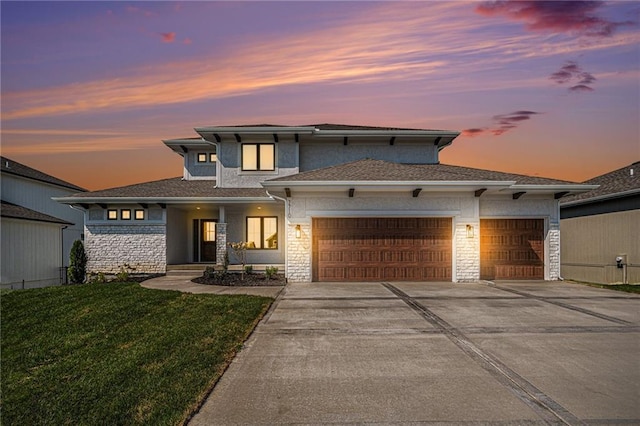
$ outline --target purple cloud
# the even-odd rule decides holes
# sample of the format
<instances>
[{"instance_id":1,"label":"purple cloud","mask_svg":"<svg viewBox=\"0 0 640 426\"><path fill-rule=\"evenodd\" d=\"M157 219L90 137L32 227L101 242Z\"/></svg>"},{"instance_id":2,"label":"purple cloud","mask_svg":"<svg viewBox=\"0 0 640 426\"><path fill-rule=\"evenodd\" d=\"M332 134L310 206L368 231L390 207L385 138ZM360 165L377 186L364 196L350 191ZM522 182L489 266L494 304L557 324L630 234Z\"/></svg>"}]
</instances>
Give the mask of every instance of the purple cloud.
<instances>
[{"instance_id":1,"label":"purple cloud","mask_svg":"<svg viewBox=\"0 0 640 426\"><path fill-rule=\"evenodd\" d=\"M497 115L492 118L494 125L493 127L473 128L466 129L462 131L463 136L473 137L488 133L498 136L518 127L521 122L528 120L534 115L540 114L539 112L524 110L518 110L520 111L515 111L508 114Z\"/></svg>"},{"instance_id":2,"label":"purple cloud","mask_svg":"<svg viewBox=\"0 0 640 426\"><path fill-rule=\"evenodd\" d=\"M597 15L598 9L605 3L601 1L572 1L503 0L484 2L476 7L476 12L482 15L489 16L503 15L512 20L523 21L527 30L560 33L571 33L580 35L606 37L610 36L621 26L634 25L633 21L617 22L610 21Z\"/></svg>"},{"instance_id":3,"label":"purple cloud","mask_svg":"<svg viewBox=\"0 0 640 426\"><path fill-rule=\"evenodd\" d=\"M550 79L558 84L563 84L570 83L574 85L567 90L574 92L578 91L587 92L595 90L589 86L596 81L596 77L590 73L585 71L574 61L567 61L560 69L549 76Z\"/></svg>"}]
</instances>

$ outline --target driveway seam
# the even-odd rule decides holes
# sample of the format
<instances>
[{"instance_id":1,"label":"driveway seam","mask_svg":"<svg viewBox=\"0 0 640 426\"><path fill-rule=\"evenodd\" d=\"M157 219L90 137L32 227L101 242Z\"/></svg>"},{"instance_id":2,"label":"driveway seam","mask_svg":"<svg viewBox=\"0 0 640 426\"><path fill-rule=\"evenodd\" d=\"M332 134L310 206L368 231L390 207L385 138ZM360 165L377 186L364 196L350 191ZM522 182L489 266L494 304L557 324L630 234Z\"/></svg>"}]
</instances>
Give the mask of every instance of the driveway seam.
<instances>
[{"instance_id":1,"label":"driveway seam","mask_svg":"<svg viewBox=\"0 0 640 426\"><path fill-rule=\"evenodd\" d=\"M459 330L440 317L403 291L387 282L382 282L383 286L396 295L432 325L442 330L444 335L468 356L475 361L498 381L506 387L524 403L528 406L542 419L547 423L554 424L560 422L570 425L580 425L584 423L556 401L544 393L530 382L497 359L485 352L476 345Z\"/></svg>"},{"instance_id":2,"label":"driveway seam","mask_svg":"<svg viewBox=\"0 0 640 426\"><path fill-rule=\"evenodd\" d=\"M583 308L582 308L540 296L508 288L501 287L496 285L494 288L507 292L522 296L523 297L548 303L560 307L578 312L622 325L633 325L633 323L617 318L613 317Z\"/></svg>"}]
</instances>

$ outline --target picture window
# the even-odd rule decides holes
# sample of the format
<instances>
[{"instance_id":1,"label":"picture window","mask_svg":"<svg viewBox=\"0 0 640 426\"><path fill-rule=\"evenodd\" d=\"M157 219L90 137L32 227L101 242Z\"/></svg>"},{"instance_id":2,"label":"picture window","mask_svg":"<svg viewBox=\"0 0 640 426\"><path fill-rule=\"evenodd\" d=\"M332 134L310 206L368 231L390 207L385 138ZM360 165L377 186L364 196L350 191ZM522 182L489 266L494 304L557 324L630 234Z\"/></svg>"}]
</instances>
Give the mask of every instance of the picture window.
<instances>
[{"instance_id":1,"label":"picture window","mask_svg":"<svg viewBox=\"0 0 640 426\"><path fill-rule=\"evenodd\" d=\"M242 144L242 170L247 171L271 171L275 170L275 144Z\"/></svg>"},{"instance_id":2,"label":"picture window","mask_svg":"<svg viewBox=\"0 0 640 426\"><path fill-rule=\"evenodd\" d=\"M247 239L246 239L249 249L278 249L278 230L277 217L247 217Z\"/></svg>"}]
</instances>

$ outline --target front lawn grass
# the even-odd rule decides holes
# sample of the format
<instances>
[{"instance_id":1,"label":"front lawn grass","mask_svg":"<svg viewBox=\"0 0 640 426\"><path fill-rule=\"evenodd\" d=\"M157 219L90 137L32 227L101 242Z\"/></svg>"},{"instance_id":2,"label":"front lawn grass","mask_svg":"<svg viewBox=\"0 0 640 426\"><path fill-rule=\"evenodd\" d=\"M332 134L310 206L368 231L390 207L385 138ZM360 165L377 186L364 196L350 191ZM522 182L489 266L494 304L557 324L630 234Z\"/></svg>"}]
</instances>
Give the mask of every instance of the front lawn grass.
<instances>
[{"instance_id":1,"label":"front lawn grass","mask_svg":"<svg viewBox=\"0 0 640 426\"><path fill-rule=\"evenodd\" d=\"M270 298L251 296L196 295L170 291L150 290L131 283L114 283L56 287L3 293L1 299L1 407L2 424L10 425L65 424L101 424L108 425L137 424L172 425L184 422L205 397L272 302Z\"/></svg>"}]
</instances>

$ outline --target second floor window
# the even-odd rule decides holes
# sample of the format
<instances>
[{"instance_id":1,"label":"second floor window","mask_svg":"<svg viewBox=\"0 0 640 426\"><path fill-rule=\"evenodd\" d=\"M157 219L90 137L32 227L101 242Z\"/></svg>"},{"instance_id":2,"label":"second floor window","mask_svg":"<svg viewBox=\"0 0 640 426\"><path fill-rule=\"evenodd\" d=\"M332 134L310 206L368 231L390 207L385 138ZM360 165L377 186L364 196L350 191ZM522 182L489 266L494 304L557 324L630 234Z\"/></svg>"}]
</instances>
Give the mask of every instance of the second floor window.
<instances>
[{"instance_id":1,"label":"second floor window","mask_svg":"<svg viewBox=\"0 0 640 426\"><path fill-rule=\"evenodd\" d=\"M242 144L242 170L247 171L271 171L275 170L275 144Z\"/></svg>"}]
</instances>

